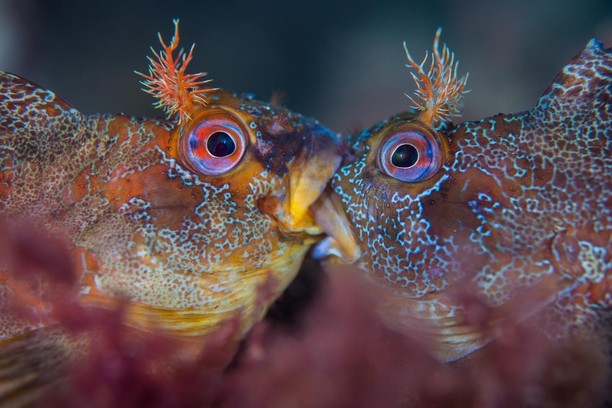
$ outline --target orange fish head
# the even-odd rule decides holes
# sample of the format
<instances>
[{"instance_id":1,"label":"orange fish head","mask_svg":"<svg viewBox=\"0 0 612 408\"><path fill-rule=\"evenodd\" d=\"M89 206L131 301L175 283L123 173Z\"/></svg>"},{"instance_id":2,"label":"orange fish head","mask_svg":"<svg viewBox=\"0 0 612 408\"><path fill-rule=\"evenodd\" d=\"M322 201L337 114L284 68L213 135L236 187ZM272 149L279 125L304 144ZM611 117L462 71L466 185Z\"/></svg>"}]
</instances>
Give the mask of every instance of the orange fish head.
<instances>
[{"instance_id":1,"label":"orange fish head","mask_svg":"<svg viewBox=\"0 0 612 408\"><path fill-rule=\"evenodd\" d=\"M193 112L189 119L172 128L165 123L137 125L132 119L120 116L102 117L97 124L99 133L112 134L114 128L121 131L107 160L102 160L95 176L88 175L87 187L108 204L105 215L79 235L77 245L90 255L90 263L83 263L90 299L103 302L110 298L125 297L133 303L134 315L152 315L151 319L168 330L198 334L208 331L222 321L234 315L241 315L244 330L257 320L269 305L294 277L308 248L320 239L322 231L313 218L310 207L321 194L340 162L340 147L337 136L313 120L285 109L222 91L215 91L208 96L209 103ZM156 315L170 317L159 320Z\"/></svg>"},{"instance_id":2,"label":"orange fish head","mask_svg":"<svg viewBox=\"0 0 612 408\"><path fill-rule=\"evenodd\" d=\"M192 54L178 51L178 21L175 21L175 35L168 46L162 41L163 50L150 59L151 68L143 83L169 115L168 120L132 118L126 115L84 115L48 91L11 74L0 74L1 149L0 188L0 213L5 216L19 215L42 220L48 228L68 235L81 277L82 300L99 305L112 305L123 299L128 302L130 323L140 327L156 326L174 334L204 335L232 317L240 320L242 333L253 324L294 277L309 247L323 236L310 210L325 188L342 159L338 137L316 121L274 104L264 103L242 95L203 86L203 74L187 74L185 70Z\"/></svg>"}]
</instances>

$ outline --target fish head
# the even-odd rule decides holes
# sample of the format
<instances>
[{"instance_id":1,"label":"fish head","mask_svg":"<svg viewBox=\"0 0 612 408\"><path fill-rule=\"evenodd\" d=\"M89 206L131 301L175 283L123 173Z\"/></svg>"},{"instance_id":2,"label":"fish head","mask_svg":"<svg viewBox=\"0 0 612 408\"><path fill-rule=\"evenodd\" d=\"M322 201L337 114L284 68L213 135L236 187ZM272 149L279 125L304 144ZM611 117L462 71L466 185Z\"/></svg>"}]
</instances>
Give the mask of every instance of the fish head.
<instances>
[{"instance_id":1,"label":"fish head","mask_svg":"<svg viewBox=\"0 0 612 408\"><path fill-rule=\"evenodd\" d=\"M145 85L170 115L168 119L135 118L125 115L84 115L52 93L14 75L3 74L0 81L2 122L0 136L1 164L0 211L9 218L18 215L39 219L50 229L67 235L80 279L81 301L104 307L126 302L128 323L138 327L156 327L173 334L197 336L209 333L225 321L237 318L242 334L255 323L296 274L309 247L322 238L322 229L317 225L310 210L340 163L340 144L336 135L313 119L274 104L257 101L250 96L202 86L201 75L184 73L192 54L173 53L178 46L178 25L173 40L154 59Z\"/></svg>"},{"instance_id":2,"label":"fish head","mask_svg":"<svg viewBox=\"0 0 612 408\"><path fill-rule=\"evenodd\" d=\"M314 252L321 257L334 255L330 262L351 263L388 294L383 312L395 323L414 332L420 330L435 340L438 358L449 361L465 356L487 343L505 316L525 320L547 307L546 327L567 329L597 309L609 307L602 293L609 293L610 210L605 210L610 198L612 165L606 129L610 126L609 102L611 53L594 42L566 66L532 110L513 114L502 114L478 121L457 124L429 120L432 114L422 110L399 114L349 138L350 149L331 184L337 205L320 212L328 237ZM473 322L468 299L475 299L486 316L486 328Z\"/></svg>"},{"instance_id":3,"label":"fish head","mask_svg":"<svg viewBox=\"0 0 612 408\"><path fill-rule=\"evenodd\" d=\"M210 329L202 322L239 312L249 317L244 327L250 326L294 277L308 248L320 239L322 230L315 222L309 208L322 192L340 162L339 144L336 136L315 121L285 109L224 92L217 92L210 96L211 103L171 130L151 133L152 138L137 148L124 150L125 156L103 166L102 173L113 174L108 178L90 178L89 187L103 194L112 207L106 221L97 223L79 235L78 245L88 253L93 261L91 287L103 300L120 294L138 305L164 309L187 310L193 315L202 314L201 321L196 318L182 323L187 331L201 332ZM263 306L256 303L266 290L267 296ZM108 123L126 120L112 116Z\"/></svg>"}]
</instances>

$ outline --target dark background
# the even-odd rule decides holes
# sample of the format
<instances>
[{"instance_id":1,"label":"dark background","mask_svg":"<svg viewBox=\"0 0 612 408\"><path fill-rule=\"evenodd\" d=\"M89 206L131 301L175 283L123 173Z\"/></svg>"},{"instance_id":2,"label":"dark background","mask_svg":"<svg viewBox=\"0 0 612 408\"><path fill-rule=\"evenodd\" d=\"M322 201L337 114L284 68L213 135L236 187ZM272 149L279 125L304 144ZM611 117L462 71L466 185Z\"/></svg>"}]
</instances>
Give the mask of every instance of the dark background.
<instances>
[{"instance_id":1,"label":"dark background","mask_svg":"<svg viewBox=\"0 0 612 408\"><path fill-rule=\"evenodd\" d=\"M196 43L195 57L189 71L208 71L216 86L237 91L252 92L260 99L268 99L273 91L284 91L289 108L318 118L325 124L342 134L410 107L404 92L412 93L414 86L405 64L402 41L406 40L414 57L420 59L426 49L430 49L436 28L444 27L442 38L459 57L461 72L470 71L468 88L472 90L465 99L463 119L478 119L491 114L528 109L569 58L581 50L590 38L595 37L612 47L612 0L574 1L561 0L477 1L424 0L418 1L337 2L316 0L291 3L287 1L168 1L0 0L0 69L17 73L54 91L83 112L123 112L138 115L161 115L151 107L152 98L140 91L139 79L132 70L146 71L150 45L158 49L156 34L159 30L169 41L172 31L171 18L181 18L181 45Z\"/></svg>"}]
</instances>

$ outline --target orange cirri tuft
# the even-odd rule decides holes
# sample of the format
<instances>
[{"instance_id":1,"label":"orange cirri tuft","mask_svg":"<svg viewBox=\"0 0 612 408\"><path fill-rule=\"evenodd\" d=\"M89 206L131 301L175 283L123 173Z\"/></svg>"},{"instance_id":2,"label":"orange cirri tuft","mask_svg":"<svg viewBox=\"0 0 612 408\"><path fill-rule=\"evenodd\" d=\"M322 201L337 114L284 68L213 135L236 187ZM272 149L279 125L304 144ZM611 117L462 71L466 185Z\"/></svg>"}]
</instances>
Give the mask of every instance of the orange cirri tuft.
<instances>
[{"instance_id":1,"label":"orange cirri tuft","mask_svg":"<svg viewBox=\"0 0 612 408\"><path fill-rule=\"evenodd\" d=\"M439 42L442 29L438 28L435 36L430 67L426 72L424 66L428 58L427 51L423 60L420 64L416 63L410 54L404 41L404 47L408 61L407 68L413 68L416 72L411 74L417 84L416 99L406 95L413 104L413 107L421 111L418 117L419 120L428 125L433 125L440 120L446 120L453 116L458 116L461 103L461 96L469 91L464 90L468 77L467 73L464 77L457 77L458 61L455 61L454 55L444 43L440 53L439 48Z\"/></svg>"},{"instance_id":2,"label":"orange cirri tuft","mask_svg":"<svg viewBox=\"0 0 612 408\"><path fill-rule=\"evenodd\" d=\"M158 99L154 105L165 110L169 117L178 113L179 123L188 118L194 109L195 104L207 105L205 96L206 92L217 90L217 88L200 88L200 86L209 83L212 79L202 80L208 74L204 72L192 74L185 73L187 67L192 58L194 44L186 54L182 48L175 57L172 53L178 48L179 38L179 19L173 19L175 30L170 44L166 45L160 33L158 37L163 48L159 53L152 48L155 58L148 57L150 63L148 75L139 72L135 72L146 79L140 82L145 86L143 90Z\"/></svg>"}]
</instances>

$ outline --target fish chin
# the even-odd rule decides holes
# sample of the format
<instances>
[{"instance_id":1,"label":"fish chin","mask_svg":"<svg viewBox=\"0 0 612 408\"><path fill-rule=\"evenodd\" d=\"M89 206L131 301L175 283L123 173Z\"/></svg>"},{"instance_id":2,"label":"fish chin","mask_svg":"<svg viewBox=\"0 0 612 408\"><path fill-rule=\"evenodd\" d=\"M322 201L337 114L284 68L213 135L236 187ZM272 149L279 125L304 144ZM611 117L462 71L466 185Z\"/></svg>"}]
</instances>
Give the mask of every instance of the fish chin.
<instances>
[{"instance_id":1,"label":"fish chin","mask_svg":"<svg viewBox=\"0 0 612 408\"><path fill-rule=\"evenodd\" d=\"M161 289L156 297L135 299L122 289L126 287L135 287L135 282L118 284L114 281L110 282L118 274L98 275L93 277L87 286L88 290L81 293L81 300L88 305L109 308L124 304L126 323L133 327L148 330L161 330L165 333L183 336L201 336L213 332L225 322L234 318L240 322L239 335L245 334L253 324L262 318L267 309L295 277L309 247L297 241L291 243L277 242L278 250L264 262L245 268L233 268L231 272L223 270L212 270L201 271L196 277L179 272L169 275L162 270L150 272L159 275L158 285ZM191 296L185 294L191 291Z\"/></svg>"}]
</instances>

